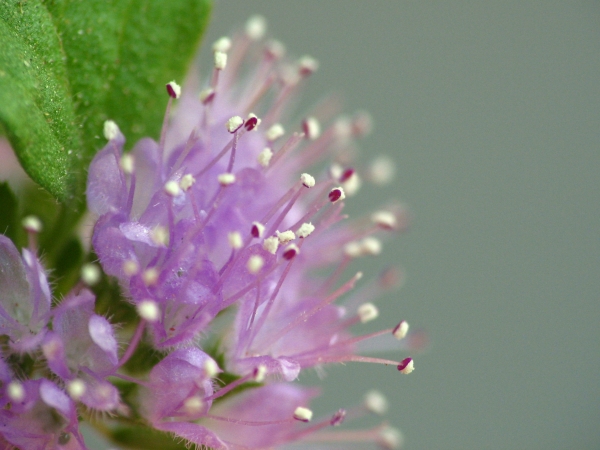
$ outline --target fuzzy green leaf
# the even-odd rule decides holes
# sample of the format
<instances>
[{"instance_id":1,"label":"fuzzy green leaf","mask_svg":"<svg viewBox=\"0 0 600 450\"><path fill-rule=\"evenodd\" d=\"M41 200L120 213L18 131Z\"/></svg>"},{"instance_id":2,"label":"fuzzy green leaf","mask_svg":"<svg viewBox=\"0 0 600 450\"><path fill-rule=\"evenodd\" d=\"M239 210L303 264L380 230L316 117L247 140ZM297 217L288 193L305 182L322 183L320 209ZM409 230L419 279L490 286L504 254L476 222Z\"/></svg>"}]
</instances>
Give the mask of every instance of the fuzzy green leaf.
<instances>
[{"instance_id":1,"label":"fuzzy green leaf","mask_svg":"<svg viewBox=\"0 0 600 450\"><path fill-rule=\"evenodd\" d=\"M165 84L173 79L181 80L191 60L207 22L210 11L210 0L69 0L27 1L7 0L0 3L0 41L4 44L0 56L0 120L23 166L32 178L62 201L82 198L85 185L85 168L97 150L104 145L102 123L109 118L116 121L131 144L144 135L158 137L166 103Z\"/></svg>"},{"instance_id":2,"label":"fuzzy green leaf","mask_svg":"<svg viewBox=\"0 0 600 450\"><path fill-rule=\"evenodd\" d=\"M79 1L55 0L47 3L60 35L67 58L67 66L77 113L79 117L88 161L105 142L101 135L103 122L108 119L115 120L131 145L142 136L158 137L167 100L165 84L173 79L182 79L198 46L199 40L208 20L210 5L209 0L171 0L167 2L159 0L91 0Z\"/></svg>"},{"instance_id":3,"label":"fuzzy green leaf","mask_svg":"<svg viewBox=\"0 0 600 450\"><path fill-rule=\"evenodd\" d=\"M76 123L60 41L49 13L40 0L21 1L5 0L0 3L0 41L3 47L0 53L0 121L23 167L31 177L60 200L66 201L73 197L77 178L76 163L81 144L80 136Z\"/></svg>"}]
</instances>

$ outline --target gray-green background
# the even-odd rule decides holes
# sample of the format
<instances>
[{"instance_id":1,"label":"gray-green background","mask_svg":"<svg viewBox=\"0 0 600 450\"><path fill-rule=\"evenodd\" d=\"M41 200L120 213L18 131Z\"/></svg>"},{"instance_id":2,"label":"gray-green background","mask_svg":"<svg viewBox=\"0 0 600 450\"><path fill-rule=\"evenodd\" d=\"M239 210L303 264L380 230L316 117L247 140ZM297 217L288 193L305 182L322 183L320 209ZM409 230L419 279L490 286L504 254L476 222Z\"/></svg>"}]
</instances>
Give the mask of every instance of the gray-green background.
<instances>
[{"instance_id":1,"label":"gray-green background","mask_svg":"<svg viewBox=\"0 0 600 450\"><path fill-rule=\"evenodd\" d=\"M253 12L269 18L270 31L298 56L310 52L322 65L310 82L307 104L334 90L344 93L348 110L369 109L375 120L375 132L362 145L364 161L372 154L387 153L397 162L397 177L387 193L408 203L415 218L410 231L390 243L377 267L399 261L408 273L404 289L379 303L386 314L379 321L382 327L402 318L428 330L433 344L427 353L416 357L416 371L405 377L388 367L353 364L331 370L326 381L326 400L317 405L321 413L357 401L366 389L378 384L393 402L390 420L404 431L407 449L600 449L600 260L600 147L600 3L592 1L296 1L264 1L224 0L217 3L206 44L231 30ZM351 212L365 210L382 191L367 189L349 205ZM375 275L376 266L366 270Z\"/></svg>"}]
</instances>

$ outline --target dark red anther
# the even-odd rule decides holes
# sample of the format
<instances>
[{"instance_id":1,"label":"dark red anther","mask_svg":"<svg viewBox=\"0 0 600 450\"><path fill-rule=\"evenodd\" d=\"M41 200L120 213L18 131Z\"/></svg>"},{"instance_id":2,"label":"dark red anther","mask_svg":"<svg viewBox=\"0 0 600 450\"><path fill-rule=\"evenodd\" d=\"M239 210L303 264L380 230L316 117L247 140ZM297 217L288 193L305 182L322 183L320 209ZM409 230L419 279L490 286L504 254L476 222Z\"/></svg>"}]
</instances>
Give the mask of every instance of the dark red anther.
<instances>
[{"instance_id":1,"label":"dark red anther","mask_svg":"<svg viewBox=\"0 0 600 450\"><path fill-rule=\"evenodd\" d=\"M171 98L176 99L178 95L177 94L174 89L171 83L167 83L166 85L166 89L168 94Z\"/></svg>"},{"instance_id":2,"label":"dark red anther","mask_svg":"<svg viewBox=\"0 0 600 450\"><path fill-rule=\"evenodd\" d=\"M282 255L285 260L290 260L294 258L298 253L299 252L297 247L295 246L291 246L284 250L284 251Z\"/></svg>"},{"instance_id":3,"label":"dark red anther","mask_svg":"<svg viewBox=\"0 0 600 450\"><path fill-rule=\"evenodd\" d=\"M403 371L413 362L413 358L409 357L408 357L404 359L403 359L397 367L398 370L402 372Z\"/></svg>"},{"instance_id":4,"label":"dark red anther","mask_svg":"<svg viewBox=\"0 0 600 450\"><path fill-rule=\"evenodd\" d=\"M250 131L254 129L258 124L258 118L253 116L253 117L248 118L244 125L247 131Z\"/></svg>"},{"instance_id":5,"label":"dark red anther","mask_svg":"<svg viewBox=\"0 0 600 450\"><path fill-rule=\"evenodd\" d=\"M342 196L342 191L338 188L334 188L329 192L328 197L329 199L332 203L338 201Z\"/></svg>"},{"instance_id":6,"label":"dark red anther","mask_svg":"<svg viewBox=\"0 0 600 450\"><path fill-rule=\"evenodd\" d=\"M339 409L332 417L330 421L330 425L333 426L338 426L342 424L345 418L347 413L345 409Z\"/></svg>"},{"instance_id":7,"label":"dark red anther","mask_svg":"<svg viewBox=\"0 0 600 450\"><path fill-rule=\"evenodd\" d=\"M349 168L345 170L340 177L339 182L342 183L346 182L353 174L354 176L355 171L353 168Z\"/></svg>"}]
</instances>

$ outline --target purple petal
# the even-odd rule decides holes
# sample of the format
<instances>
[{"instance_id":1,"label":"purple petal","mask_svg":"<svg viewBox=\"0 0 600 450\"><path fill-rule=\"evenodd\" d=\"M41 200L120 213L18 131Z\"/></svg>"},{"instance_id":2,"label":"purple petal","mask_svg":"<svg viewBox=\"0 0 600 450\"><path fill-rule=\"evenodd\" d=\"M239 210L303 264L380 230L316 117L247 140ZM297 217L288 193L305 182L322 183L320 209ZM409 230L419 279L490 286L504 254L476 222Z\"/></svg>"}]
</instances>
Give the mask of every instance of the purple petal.
<instances>
[{"instance_id":1,"label":"purple petal","mask_svg":"<svg viewBox=\"0 0 600 450\"><path fill-rule=\"evenodd\" d=\"M114 335L114 331L112 325L103 317L94 314L89 320L88 327L89 333L92 339L100 348L106 352L112 362L116 364L118 360L117 351L117 342Z\"/></svg>"},{"instance_id":2,"label":"purple petal","mask_svg":"<svg viewBox=\"0 0 600 450\"><path fill-rule=\"evenodd\" d=\"M95 156L90 166L88 173L88 179L86 195L89 209L96 214L101 215L110 212L122 211L126 208L127 194L127 188L123 174L119 166L119 160L122 150L122 143L116 147L117 142L111 141L99 152Z\"/></svg>"},{"instance_id":3,"label":"purple petal","mask_svg":"<svg viewBox=\"0 0 600 450\"><path fill-rule=\"evenodd\" d=\"M199 446L204 446L216 450L227 450L229 447L212 432L200 425L187 422L162 422L155 424L155 427L161 430L173 433L178 436L186 440Z\"/></svg>"}]
</instances>

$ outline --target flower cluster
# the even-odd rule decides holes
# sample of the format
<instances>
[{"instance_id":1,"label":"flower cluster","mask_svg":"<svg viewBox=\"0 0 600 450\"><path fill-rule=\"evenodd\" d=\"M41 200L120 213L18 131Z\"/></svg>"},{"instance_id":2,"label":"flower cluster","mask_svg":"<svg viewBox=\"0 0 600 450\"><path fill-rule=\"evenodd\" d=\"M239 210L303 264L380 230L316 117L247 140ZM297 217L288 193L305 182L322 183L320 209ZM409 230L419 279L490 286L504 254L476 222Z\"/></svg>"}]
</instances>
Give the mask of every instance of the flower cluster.
<instances>
[{"instance_id":1,"label":"flower cluster","mask_svg":"<svg viewBox=\"0 0 600 450\"><path fill-rule=\"evenodd\" d=\"M335 412L323 419L313 421L309 403L318 392L294 383L301 371L334 363L354 361L395 365L402 374L413 371L412 358L396 361L363 355L360 347L367 341L375 346L384 338L402 340L395 348L411 348L406 321L374 333L356 336L354 326L375 319L379 312L371 300L397 282L393 270L349 296L362 276L360 272L343 279L352 260L381 253L382 246L375 234L406 227L406 217L401 209L382 210L354 223L345 222L344 200L360 187L359 171L352 162L355 139L369 132L370 122L365 114L335 119L328 104L317 108L287 133L283 125L304 81L317 69L317 62L308 56L289 63L279 41L264 41L264 19L254 16L234 38L222 38L213 44L214 69L204 85L194 76L181 88L176 82L167 83L168 104L160 140L141 139L128 154L122 151L126 140L115 122L106 121L103 132L109 143L97 154L89 168L87 194L89 208L98 217L91 242L104 272L117 279L124 297L137 311L137 324L117 334L112 323L94 311L95 296L81 283L53 308L46 274L36 255L35 235L40 225L29 221L30 246L20 255L10 240L0 235L1 334L7 336L0 362L1 401L0 426L4 446L23 448L86 448L78 427L78 406L123 417L171 434L189 443L216 449L265 449L301 441L374 443L390 449L398 445L400 437L386 425L363 431L326 430L367 412L383 413L386 400L376 392L368 393L363 406ZM144 375L127 373L125 366L140 348L140 342L149 342L159 361ZM379 161L368 174L375 182L389 177L389 168ZM39 365L27 379L14 369L27 358ZM136 386L125 399L116 380ZM120 352L117 335L128 341Z\"/></svg>"}]
</instances>

